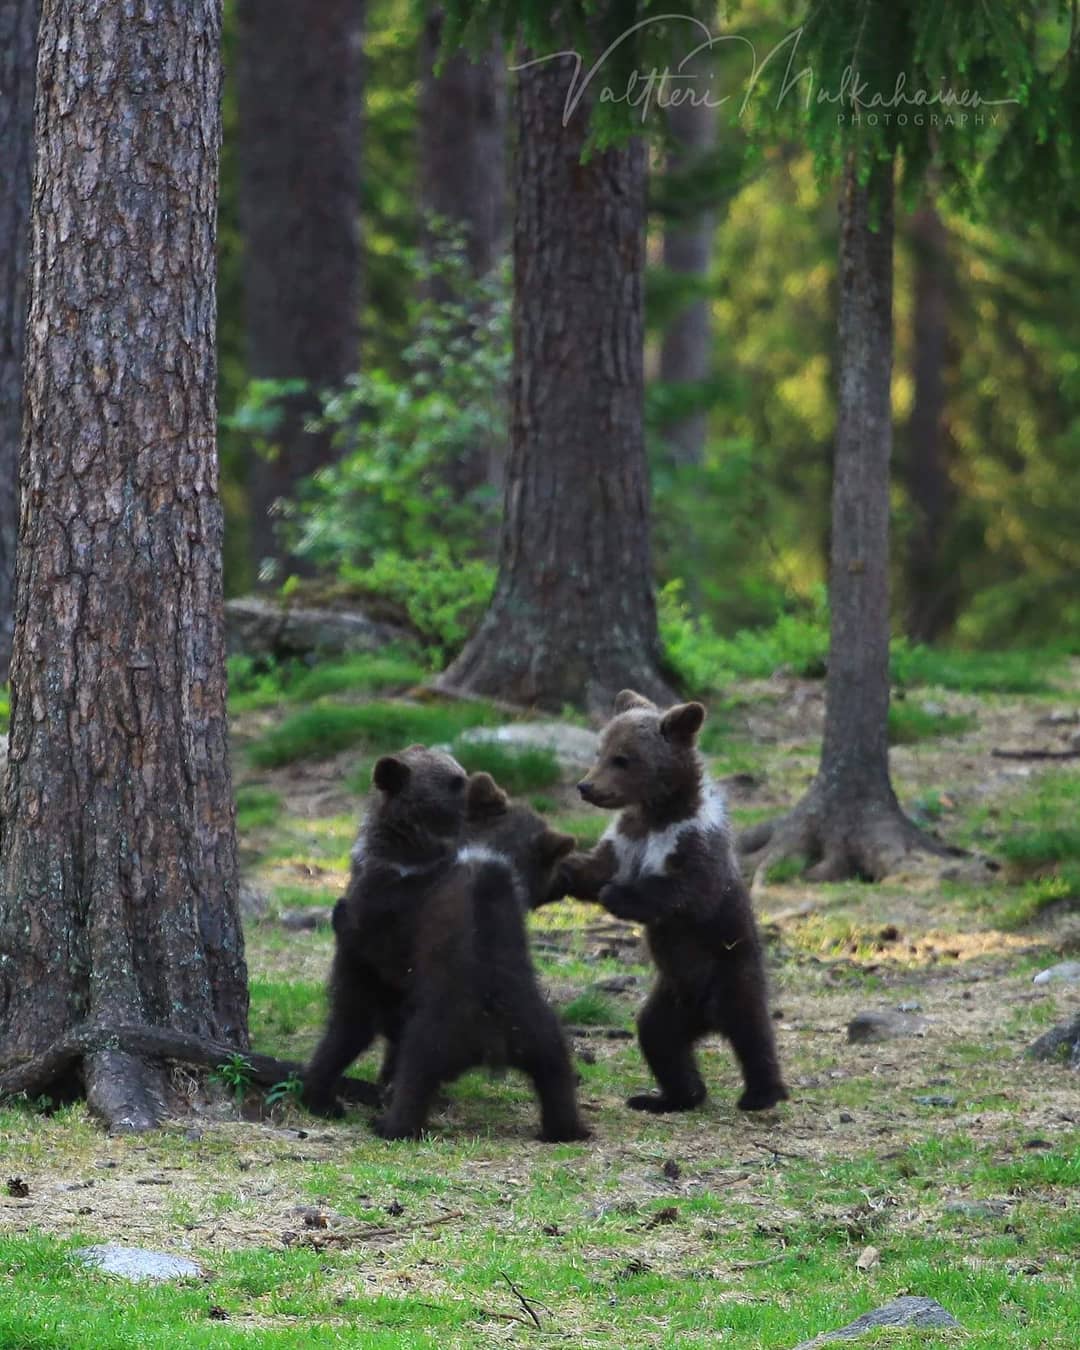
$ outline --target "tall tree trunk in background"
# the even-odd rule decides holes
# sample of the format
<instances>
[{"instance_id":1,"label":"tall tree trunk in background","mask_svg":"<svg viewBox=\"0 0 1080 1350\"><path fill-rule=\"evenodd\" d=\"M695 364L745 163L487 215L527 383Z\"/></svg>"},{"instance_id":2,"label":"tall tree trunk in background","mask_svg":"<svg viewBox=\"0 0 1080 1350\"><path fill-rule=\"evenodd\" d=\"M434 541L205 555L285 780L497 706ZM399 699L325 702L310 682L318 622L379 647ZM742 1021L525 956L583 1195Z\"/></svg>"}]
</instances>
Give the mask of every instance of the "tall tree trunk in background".
<instances>
[{"instance_id":1,"label":"tall tree trunk in background","mask_svg":"<svg viewBox=\"0 0 1080 1350\"><path fill-rule=\"evenodd\" d=\"M41 23L27 335L26 408L12 684L10 757L4 804L0 896L0 1062L37 1054L80 1022L162 1026L246 1047L247 1001L226 717L221 563L222 529L215 440L215 244L220 82L220 0L158 0L153 22L134 22L124 1L44 0ZM81 1063L81 1084L93 1109L114 1126L146 1128L161 1116L165 1083L161 1069L121 1048L89 1052Z\"/></svg>"},{"instance_id":2,"label":"tall tree trunk in background","mask_svg":"<svg viewBox=\"0 0 1080 1350\"><path fill-rule=\"evenodd\" d=\"M420 198L423 212L444 218L462 231L472 275L483 276L500 260L506 243L507 216L506 117L506 75L501 43L493 44L490 53L480 59L461 49L446 57L440 71L436 70L444 21L443 11L436 6L427 14L422 35L422 70L419 113Z\"/></svg>"},{"instance_id":3,"label":"tall tree trunk in background","mask_svg":"<svg viewBox=\"0 0 1080 1350\"><path fill-rule=\"evenodd\" d=\"M913 370L915 396L906 430L903 474L914 516L904 558L907 608L907 634L915 641L933 642L953 624L959 596L950 569L943 563L942 548L955 497L947 462L945 370L948 357L949 277L947 231L937 211L929 202L912 216L908 230L914 253Z\"/></svg>"},{"instance_id":4,"label":"tall tree trunk in background","mask_svg":"<svg viewBox=\"0 0 1080 1350\"><path fill-rule=\"evenodd\" d=\"M437 216L461 231L471 274L480 279L499 264L506 246L507 212L507 107L505 61L501 42L494 42L487 56L477 59L463 49L445 57L441 70L436 71L445 16L441 8L433 7L426 16L421 43L421 82L419 116L420 204L426 220ZM458 499L499 480L506 447L479 444L472 453L447 466L450 485ZM430 283L430 293L439 301L454 298L436 276Z\"/></svg>"},{"instance_id":5,"label":"tall tree trunk in background","mask_svg":"<svg viewBox=\"0 0 1080 1350\"><path fill-rule=\"evenodd\" d=\"M477 631L443 678L444 687L557 709L568 703L606 712L615 693L629 685L663 702L671 695L661 674L649 536L649 493L643 429L643 302L645 150L639 141L580 160L588 128L588 99L582 98L567 126L562 125L570 63L559 59L522 70L516 102L518 139L515 161L514 298L511 440L495 596Z\"/></svg>"},{"instance_id":6,"label":"tall tree trunk in background","mask_svg":"<svg viewBox=\"0 0 1080 1350\"><path fill-rule=\"evenodd\" d=\"M33 117L39 0L0 0L0 181L4 185L0 195L0 682L6 680L10 660L13 622L13 590L18 519L18 466L22 429L22 395L27 263L33 147Z\"/></svg>"},{"instance_id":7,"label":"tall tree trunk in background","mask_svg":"<svg viewBox=\"0 0 1080 1350\"><path fill-rule=\"evenodd\" d=\"M859 186L849 162L842 189L839 255L838 413L832 499L831 618L824 738L820 768L807 796L782 820L751 829L739 842L750 867L765 870L782 857L798 856L813 864L809 874L815 880L833 880L853 875L877 879L894 870L910 851L920 848L945 851L903 816L890 783L888 759L889 655L889 500L892 421L891 417L893 238L893 164L876 164L866 185Z\"/></svg>"},{"instance_id":8,"label":"tall tree trunk in background","mask_svg":"<svg viewBox=\"0 0 1080 1350\"><path fill-rule=\"evenodd\" d=\"M690 385L704 381L709 375L712 357L709 300L700 294L678 312L667 327L661 346L659 376L666 383ZM701 78L687 86L696 96L667 108L668 126L672 142L667 158L668 172L679 175L689 172L716 143L716 111L702 96L708 88L708 67L699 61L688 67ZM704 286L708 276L715 222L712 211L700 210L670 217L665 224L663 240L663 266L671 273ZM665 428L664 436L676 464L701 464L703 457L707 427L707 413L702 409Z\"/></svg>"},{"instance_id":9,"label":"tall tree trunk in background","mask_svg":"<svg viewBox=\"0 0 1080 1350\"><path fill-rule=\"evenodd\" d=\"M308 392L286 400L284 421L274 437L279 452L271 463L253 462L250 479L251 539L256 569L267 559L285 560L271 513L276 500L293 496L297 483L333 458L329 436L304 431L304 422L318 406L316 390L339 385L358 368L361 264L359 234L363 0L237 0L238 46L237 74L241 219L245 238L245 280L249 367L251 379L307 381Z\"/></svg>"}]
</instances>

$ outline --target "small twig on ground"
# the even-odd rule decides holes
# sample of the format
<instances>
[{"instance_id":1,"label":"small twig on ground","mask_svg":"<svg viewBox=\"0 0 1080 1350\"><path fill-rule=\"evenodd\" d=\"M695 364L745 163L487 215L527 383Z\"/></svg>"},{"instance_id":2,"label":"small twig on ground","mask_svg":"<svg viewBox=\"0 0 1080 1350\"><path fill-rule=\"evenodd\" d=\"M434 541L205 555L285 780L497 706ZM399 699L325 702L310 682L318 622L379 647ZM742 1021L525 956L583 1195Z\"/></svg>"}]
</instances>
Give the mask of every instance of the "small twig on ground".
<instances>
[{"instance_id":1,"label":"small twig on ground","mask_svg":"<svg viewBox=\"0 0 1080 1350\"><path fill-rule=\"evenodd\" d=\"M766 1266L787 1258L791 1254L786 1251L763 1259L730 1263L730 1269L734 1271L742 1271Z\"/></svg>"},{"instance_id":2,"label":"small twig on ground","mask_svg":"<svg viewBox=\"0 0 1080 1350\"><path fill-rule=\"evenodd\" d=\"M803 1161L805 1160L805 1155L783 1151L774 1146L756 1141L751 1141L754 1147L767 1151L775 1156L788 1158Z\"/></svg>"},{"instance_id":3,"label":"small twig on ground","mask_svg":"<svg viewBox=\"0 0 1080 1350\"><path fill-rule=\"evenodd\" d=\"M1027 749L1017 750L995 747L991 751L992 757L1015 760L1066 760L1080 758L1080 749L1062 750L1040 749Z\"/></svg>"},{"instance_id":4,"label":"small twig on ground","mask_svg":"<svg viewBox=\"0 0 1080 1350\"><path fill-rule=\"evenodd\" d=\"M540 1303L527 1297L513 1280L504 1272L499 1273L517 1298L522 1308L532 1321L538 1331L543 1329L540 1319L533 1306L534 1304L550 1314L550 1310Z\"/></svg>"}]
</instances>

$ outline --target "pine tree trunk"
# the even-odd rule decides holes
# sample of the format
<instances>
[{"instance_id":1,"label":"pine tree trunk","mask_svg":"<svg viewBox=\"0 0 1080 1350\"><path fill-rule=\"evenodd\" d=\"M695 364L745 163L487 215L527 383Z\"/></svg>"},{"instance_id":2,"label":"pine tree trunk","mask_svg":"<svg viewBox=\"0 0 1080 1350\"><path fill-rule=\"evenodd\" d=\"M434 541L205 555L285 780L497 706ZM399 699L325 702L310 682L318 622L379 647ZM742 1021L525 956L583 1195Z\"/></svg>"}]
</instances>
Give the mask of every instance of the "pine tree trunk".
<instances>
[{"instance_id":1,"label":"pine tree trunk","mask_svg":"<svg viewBox=\"0 0 1080 1350\"><path fill-rule=\"evenodd\" d=\"M329 435L304 431L305 421L318 406L317 390L341 385L358 368L361 264L359 234L363 0L238 0L237 74L241 221L244 235L245 299L249 376L254 379L306 381L309 391L286 400L284 421L273 437L278 453L270 463L255 459L250 474L251 543L256 571L269 559L288 562L274 530L273 504L294 495L297 483L334 458Z\"/></svg>"},{"instance_id":2,"label":"pine tree trunk","mask_svg":"<svg viewBox=\"0 0 1080 1350\"><path fill-rule=\"evenodd\" d=\"M640 140L581 160L589 118L586 98L563 127L569 63L555 60L522 71L516 101L518 142L515 160L514 298L511 438L495 596L477 631L443 678L443 687L556 709L568 704L609 712L614 693L629 685L662 702L672 697L661 674L649 537L649 494L643 430L643 308L645 150Z\"/></svg>"},{"instance_id":3,"label":"pine tree trunk","mask_svg":"<svg viewBox=\"0 0 1080 1350\"><path fill-rule=\"evenodd\" d=\"M908 635L915 641L934 642L955 620L958 596L952 570L941 556L955 497L947 462L945 371L948 354L948 234L939 214L930 202L912 216L908 230L914 251L913 369L914 399L905 437L904 476L915 521L906 542L905 569Z\"/></svg>"},{"instance_id":4,"label":"pine tree trunk","mask_svg":"<svg viewBox=\"0 0 1080 1350\"><path fill-rule=\"evenodd\" d=\"M11 650L13 619L13 590L18 522L18 467L22 430L22 394L27 264L33 148L33 120L39 0L0 0L0 181L4 185L0 195L0 683L7 679Z\"/></svg>"},{"instance_id":5,"label":"pine tree trunk","mask_svg":"<svg viewBox=\"0 0 1080 1350\"><path fill-rule=\"evenodd\" d=\"M666 383L687 385L700 384L710 373L712 351L709 300L699 295L677 313L665 331L660 356L659 378ZM695 68L701 80L688 86L696 97L669 107L667 117L673 145L668 155L668 172L683 174L714 146L716 135L716 112L703 97L708 86L706 69L700 62ZM688 277L702 286L707 281L714 233L713 213L704 210L666 221L663 239L663 265L673 275ZM707 427L707 414L700 410L665 428L664 435L674 461L679 464L700 464L703 458Z\"/></svg>"},{"instance_id":6,"label":"pine tree trunk","mask_svg":"<svg viewBox=\"0 0 1080 1350\"><path fill-rule=\"evenodd\" d=\"M502 256L507 226L506 103L505 65L500 42L493 44L488 55L478 58L461 49L446 57L440 70L436 70L445 13L436 6L427 14L422 35L422 68L419 113L420 196L423 212L443 218L461 230L471 270L476 277L486 275Z\"/></svg>"},{"instance_id":7,"label":"pine tree trunk","mask_svg":"<svg viewBox=\"0 0 1080 1350\"><path fill-rule=\"evenodd\" d=\"M800 856L810 864L813 879L830 880L853 875L875 880L896 869L910 852L922 848L945 851L905 819L890 783L888 760L889 655L889 500L892 423L890 398L892 365L893 165L876 164L866 185L859 186L849 162L842 191L839 252L838 413L833 480L830 592L831 626L823 749L818 773L806 797L786 819L751 830L739 841L749 867L765 869L782 856Z\"/></svg>"},{"instance_id":8,"label":"pine tree trunk","mask_svg":"<svg viewBox=\"0 0 1080 1350\"><path fill-rule=\"evenodd\" d=\"M44 0L40 30L27 336L26 408L12 684L10 761L4 801L0 902L0 1064L39 1054L76 1025L111 1023L167 1027L245 1048L247 1002L226 718L221 562L222 528L215 436L215 249L220 73L220 0L159 0L152 21L134 19L125 0ZM114 1126L146 1128L165 1110L165 1078L153 1062L118 1047L85 1054L79 1079L92 1108Z\"/></svg>"},{"instance_id":9,"label":"pine tree trunk","mask_svg":"<svg viewBox=\"0 0 1080 1350\"><path fill-rule=\"evenodd\" d=\"M435 216L461 232L471 275L480 279L500 263L506 244L507 212L507 110L505 64L501 42L494 42L488 54L477 59L462 49L446 57L439 71L437 67L445 15L442 9L434 6L427 15L422 35L419 125L420 199L426 222ZM459 500L501 481L505 447L481 443L446 467L449 486ZM428 284L428 292L438 301L457 298L436 275Z\"/></svg>"}]
</instances>

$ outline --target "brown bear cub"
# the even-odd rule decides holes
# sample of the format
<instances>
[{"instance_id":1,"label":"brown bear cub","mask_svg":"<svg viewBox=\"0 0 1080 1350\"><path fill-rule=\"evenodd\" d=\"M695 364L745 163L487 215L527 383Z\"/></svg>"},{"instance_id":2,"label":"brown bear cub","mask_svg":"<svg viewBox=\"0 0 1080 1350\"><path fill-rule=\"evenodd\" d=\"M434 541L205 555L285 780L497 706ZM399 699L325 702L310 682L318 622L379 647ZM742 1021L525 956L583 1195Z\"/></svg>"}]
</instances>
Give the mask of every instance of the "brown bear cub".
<instances>
[{"instance_id":1,"label":"brown bear cub","mask_svg":"<svg viewBox=\"0 0 1080 1350\"><path fill-rule=\"evenodd\" d=\"M440 1084L479 1064L512 1065L531 1075L541 1104L542 1139L553 1141L587 1138L576 1108L573 1071L557 1019L539 992L529 953L523 916L535 896L549 896L556 884L557 867L573 848L572 837L555 833L529 807L512 807L487 773L468 777L452 757L418 747L378 760L372 777L377 794L353 849L353 868L348 890L333 912L336 947L330 982L330 1011L326 1030L304 1075L304 1101L313 1111L337 1113L334 1090L340 1075L381 1033L388 1044L381 1079L390 1085L390 1105L375 1126L385 1138L414 1137L423 1130L431 1099Z\"/></svg>"},{"instance_id":2,"label":"brown bear cub","mask_svg":"<svg viewBox=\"0 0 1080 1350\"><path fill-rule=\"evenodd\" d=\"M304 1074L303 1101L313 1112L338 1115L334 1090L341 1073L382 1033L391 1048L382 1076L385 1082L392 1068L392 1049L399 1036L411 979L416 925L434 887L453 870L465 819L468 776L459 764L450 756L415 745L399 754L380 758L373 768L375 795L354 845L349 887L332 914L336 943L329 983L329 1016L325 1032Z\"/></svg>"},{"instance_id":3,"label":"brown bear cub","mask_svg":"<svg viewBox=\"0 0 1080 1350\"><path fill-rule=\"evenodd\" d=\"M478 772L468 783L466 836L450 872L440 876L418 916L411 987L395 1055L390 1105L375 1128L385 1138L415 1137L423 1130L432 1098L439 1085L478 1065L515 1067L530 1076L541 1106L541 1141L556 1142L588 1138L589 1132L579 1117L575 1096L575 1078L559 1022L538 987L525 928L525 912L556 887L558 867L575 846L572 838L549 829L542 817L525 805L512 805L488 774Z\"/></svg>"},{"instance_id":4,"label":"brown bear cub","mask_svg":"<svg viewBox=\"0 0 1080 1350\"><path fill-rule=\"evenodd\" d=\"M643 924L659 977L638 1018L639 1044L661 1092L629 1097L629 1107L654 1112L686 1111L702 1103L707 1091L694 1059L693 1045L709 1032L718 1031L729 1040L741 1066L745 1088L737 1104L743 1110L764 1110L789 1096L780 1072L767 1004L763 953L749 898L734 858L722 792L709 776L694 743L706 713L701 703L678 704L665 712L637 693L622 691L615 700L615 715L603 732L596 764L578 786L585 801L621 811L591 854L575 854L564 863L560 876L566 890L582 899L597 899L614 916Z\"/></svg>"}]
</instances>

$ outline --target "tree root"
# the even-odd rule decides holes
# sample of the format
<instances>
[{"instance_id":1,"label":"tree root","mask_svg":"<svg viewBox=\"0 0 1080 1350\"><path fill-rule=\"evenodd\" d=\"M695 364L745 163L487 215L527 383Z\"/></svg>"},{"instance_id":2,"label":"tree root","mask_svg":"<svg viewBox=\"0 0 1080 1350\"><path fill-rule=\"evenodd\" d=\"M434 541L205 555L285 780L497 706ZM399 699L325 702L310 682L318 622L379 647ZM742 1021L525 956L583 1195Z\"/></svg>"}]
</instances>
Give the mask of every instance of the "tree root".
<instances>
[{"instance_id":1,"label":"tree root","mask_svg":"<svg viewBox=\"0 0 1080 1350\"><path fill-rule=\"evenodd\" d=\"M766 879L770 869L783 860L802 859L804 866L803 876L809 881L826 882L855 878L876 882L903 869L907 862L919 853L951 858L966 856L965 851L946 844L922 830L903 814L895 800L866 800L861 806L829 809L821 794L812 789L788 815L751 827L738 839L738 850L744 875L750 880L758 875Z\"/></svg>"},{"instance_id":2,"label":"tree root","mask_svg":"<svg viewBox=\"0 0 1080 1350\"><path fill-rule=\"evenodd\" d=\"M81 1061L89 1107L113 1129L142 1130L158 1126L166 1113L162 1078L147 1061L170 1061L216 1069L241 1054L247 1066L248 1080L254 1086L269 1087L302 1074L304 1065L253 1051L238 1051L236 1047L176 1030L139 1025L104 1025L84 1023L63 1034L44 1053L0 1067L0 1098L43 1095ZM377 1084L343 1077L337 1085L337 1095L350 1104L376 1106L381 1101Z\"/></svg>"}]
</instances>

